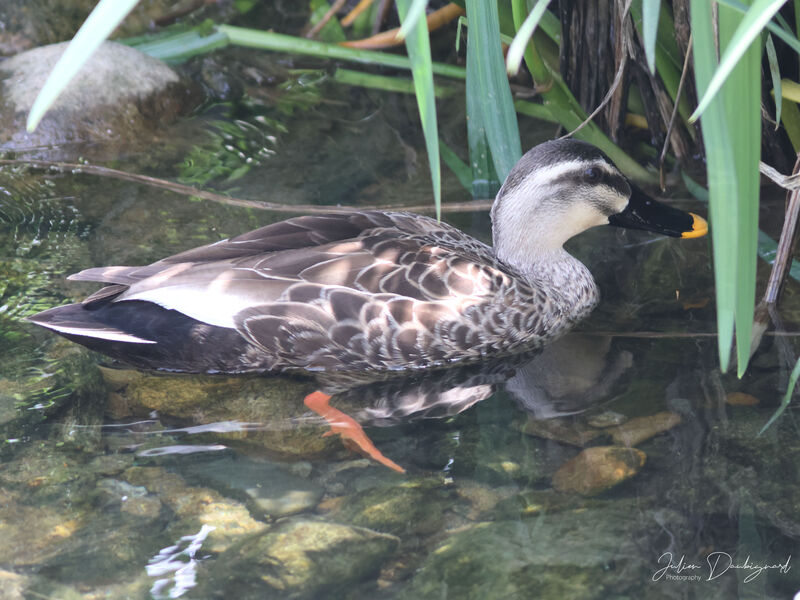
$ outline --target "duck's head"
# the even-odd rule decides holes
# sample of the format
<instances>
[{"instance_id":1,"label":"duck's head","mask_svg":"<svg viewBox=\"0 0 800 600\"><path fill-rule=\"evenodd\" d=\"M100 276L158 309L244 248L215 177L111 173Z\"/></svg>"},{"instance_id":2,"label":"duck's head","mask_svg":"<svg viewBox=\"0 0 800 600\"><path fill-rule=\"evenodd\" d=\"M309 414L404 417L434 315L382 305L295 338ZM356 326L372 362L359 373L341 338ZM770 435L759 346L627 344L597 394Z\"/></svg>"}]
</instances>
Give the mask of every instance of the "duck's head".
<instances>
[{"instance_id":1,"label":"duck's head","mask_svg":"<svg viewBox=\"0 0 800 600\"><path fill-rule=\"evenodd\" d=\"M524 265L547 253L560 250L568 239L592 227L607 224L651 231L675 237L698 237L707 233L707 224L703 218L660 203L649 197L625 177L602 151L587 143L572 139L562 139L543 143L528 151L510 172L499 192L492 208L493 236L496 253L502 259L525 270Z\"/></svg>"}]
</instances>

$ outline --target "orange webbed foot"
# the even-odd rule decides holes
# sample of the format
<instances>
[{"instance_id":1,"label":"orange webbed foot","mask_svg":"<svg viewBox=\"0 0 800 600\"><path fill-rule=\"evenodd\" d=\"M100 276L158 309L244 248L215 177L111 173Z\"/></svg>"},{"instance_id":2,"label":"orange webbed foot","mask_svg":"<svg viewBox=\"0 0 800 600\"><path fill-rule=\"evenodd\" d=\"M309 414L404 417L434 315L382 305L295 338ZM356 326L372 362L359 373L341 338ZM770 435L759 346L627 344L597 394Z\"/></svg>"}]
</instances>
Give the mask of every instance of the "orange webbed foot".
<instances>
[{"instance_id":1,"label":"orange webbed foot","mask_svg":"<svg viewBox=\"0 0 800 600\"><path fill-rule=\"evenodd\" d=\"M362 428L353 418L341 411L328 405L331 396L319 391L315 391L304 398L304 405L318 414L327 421L332 429L323 436L339 434L347 446L351 445L366 455L387 467L404 474L406 470L385 456L375 447Z\"/></svg>"}]
</instances>

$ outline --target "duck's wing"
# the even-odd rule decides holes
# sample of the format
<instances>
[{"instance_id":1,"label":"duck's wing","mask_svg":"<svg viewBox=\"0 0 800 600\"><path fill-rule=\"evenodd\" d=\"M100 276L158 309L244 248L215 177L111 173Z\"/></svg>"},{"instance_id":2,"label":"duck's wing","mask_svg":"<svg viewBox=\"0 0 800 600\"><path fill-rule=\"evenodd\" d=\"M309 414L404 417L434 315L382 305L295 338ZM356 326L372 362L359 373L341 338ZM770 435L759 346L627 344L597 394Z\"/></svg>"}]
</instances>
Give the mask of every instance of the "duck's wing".
<instances>
[{"instance_id":1,"label":"duck's wing","mask_svg":"<svg viewBox=\"0 0 800 600\"><path fill-rule=\"evenodd\" d=\"M130 285L166 270L176 263L190 263L195 264L226 260L280 251L321 246L328 243L354 238L375 227L391 227L395 219L408 227L410 215L402 213L386 213L375 211L304 216L277 222L232 238L219 241L176 254L146 266L114 266L90 268L69 276L70 280L99 282L113 284Z\"/></svg>"},{"instance_id":2,"label":"duck's wing","mask_svg":"<svg viewBox=\"0 0 800 600\"><path fill-rule=\"evenodd\" d=\"M430 301L488 294L495 278L509 279L496 267L492 252L486 245L449 226L424 217L402 213L359 213L355 215L334 215L329 219L303 217L275 224L235 238L176 255L137 271L108 268L106 281L129 286L115 300L146 300L179 311L198 320L218 326L236 327L235 315L248 308L268 306L276 302L329 303L331 293L343 301L351 291L362 305L364 296L387 294L413 300ZM342 225L342 233L335 234L335 223ZM321 243L333 237L340 239Z\"/></svg>"},{"instance_id":3,"label":"duck's wing","mask_svg":"<svg viewBox=\"0 0 800 600\"><path fill-rule=\"evenodd\" d=\"M448 360L454 355L476 353L500 340L507 345L508 332L516 327L521 331L530 328L523 315L505 305L507 300L522 306L518 296L530 297L531 291L494 258L491 248L454 228L425 217L403 213L360 213L292 219L228 240L176 255L137 271L107 270L105 278L123 290L114 297L107 294L101 302L148 301L181 313L206 324L232 328L269 355L281 357L277 365L342 368L365 361L371 365L422 365Z\"/></svg>"}]
</instances>

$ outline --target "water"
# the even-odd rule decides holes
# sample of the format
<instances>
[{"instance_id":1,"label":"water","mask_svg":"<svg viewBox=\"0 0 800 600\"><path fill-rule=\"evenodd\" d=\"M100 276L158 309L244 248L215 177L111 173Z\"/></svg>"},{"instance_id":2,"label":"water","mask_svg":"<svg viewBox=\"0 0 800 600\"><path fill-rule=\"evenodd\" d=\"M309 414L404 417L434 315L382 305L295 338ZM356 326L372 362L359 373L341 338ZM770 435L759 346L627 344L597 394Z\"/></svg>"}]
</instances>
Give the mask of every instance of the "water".
<instances>
[{"instance_id":1,"label":"water","mask_svg":"<svg viewBox=\"0 0 800 600\"><path fill-rule=\"evenodd\" d=\"M569 247L592 268L603 292L603 303L575 332L533 357L357 388L335 397L332 405L362 422L379 452L407 470L399 474L347 448L301 401L315 384L302 378L165 376L130 371L24 322L26 314L80 298L93 288L63 281L66 274L100 264L144 264L181 250L248 230L287 216L184 198L165 191L78 174L64 176L3 169L0 176L0 422L4 442L0 456L0 577L9 597L110 598L670 598L791 597L800 586L796 540L800 537L797 427L792 409L760 438L758 434L784 392L798 346L794 335L767 335L742 381L717 369L712 280L707 240L678 241L608 228L587 232ZM195 149L154 149L153 155L127 157L124 168L198 181L247 198L310 204L427 203L428 181L412 98L343 89L323 79L299 109L218 107L177 127ZM626 439L646 457L625 482L591 496L571 489L564 466L588 447L624 444ZM486 214L448 214L447 220L486 241L490 229ZM797 282L789 282L782 313L789 331L798 330ZM608 471L617 478L631 466L613 455L602 458L577 480ZM445 175L445 199L467 200L453 177ZM775 228L780 201L765 206L765 226ZM630 441L632 426L662 431L642 441ZM207 129L213 134L204 153L195 148ZM703 213L688 199L678 205ZM457 142L463 132L445 130ZM545 135L532 130L529 143Z\"/></svg>"}]
</instances>

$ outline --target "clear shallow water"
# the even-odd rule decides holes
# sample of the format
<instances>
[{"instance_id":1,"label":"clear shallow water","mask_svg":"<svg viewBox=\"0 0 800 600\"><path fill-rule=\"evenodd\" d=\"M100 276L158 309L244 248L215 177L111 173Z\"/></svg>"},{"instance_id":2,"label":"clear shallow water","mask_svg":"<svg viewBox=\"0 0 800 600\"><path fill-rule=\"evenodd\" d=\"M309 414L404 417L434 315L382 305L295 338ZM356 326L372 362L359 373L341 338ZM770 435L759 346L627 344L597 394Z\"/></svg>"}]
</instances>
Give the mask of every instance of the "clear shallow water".
<instances>
[{"instance_id":1,"label":"clear shallow water","mask_svg":"<svg viewBox=\"0 0 800 600\"><path fill-rule=\"evenodd\" d=\"M0 172L0 422L4 441L0 457L0 578L11 597L108 598L597 598L790 597L800 586L800 569L794 568L800 527L797 430L792 410L762 437L756 437L785 390L797 338L767 336L744 380L718 372L710 267L706 240L677 241L607 228L595 230L571 242L571 250L590 266L603 290L603 303L576 333L524 360L358 388L334 398L333 405L362 422L379 451L407 470L397 473L348 449L301 402L314 382L284 377L244 378L166 376L127 371L22 321L27 314L86 295L91 287L65 283L64 275L99 264L143 264L187 248L254 228L287 216L195 201L153 189L80 175L53 176L4 170ZM313 203L428 202L428 182L411 99L324 89L326 102L283 118L281 132L257 165L232 182L211 181L243 197ZM593 496L568 489L562 469L586 447L626 444L644 454L644 465L605 458L584 473L637 471L629 479ZM172 148L127 158L131 170L159 168L160 174L188 176L180 167L189 153ZM490 229L486 214L452 214L446 219L486 240ZM639 442L607 428L623 421L661 432ZM797 283L789 282L783 313L788 329L797 330ZM209 122L235 118L221 109L182 125L188 139ZM466 200L454 181L446 177L445 197ZM790 569L752 567L786 564Z\"/></svg>"}]
</instances>

